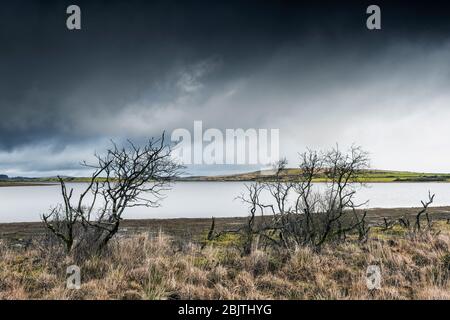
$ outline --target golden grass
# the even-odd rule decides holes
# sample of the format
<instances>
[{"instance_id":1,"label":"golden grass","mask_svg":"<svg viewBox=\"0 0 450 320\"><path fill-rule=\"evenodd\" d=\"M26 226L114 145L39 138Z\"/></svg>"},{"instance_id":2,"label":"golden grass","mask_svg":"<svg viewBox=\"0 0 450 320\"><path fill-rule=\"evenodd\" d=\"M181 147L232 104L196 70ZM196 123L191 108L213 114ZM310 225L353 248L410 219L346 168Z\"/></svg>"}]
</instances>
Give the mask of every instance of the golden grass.
<instances>
[{"instance_id":1,"label":"golden grass","mask_svg":"<svg viewBox=\"0 0 450 320\"><path fill-rule=\"evenodd\" d=\"M307 247L298 248L295 252L275 252L256 248L251 255L242 257L234 247L214 245L201 249L197 244L176 245L164 234L151 238L143 234L117 239L103 257L92 257L78 263L81 270L82 283L80 291L66 289L66 267L76 262L56 249L39 249L38 245L26 249L13 249L4 244L0 244L0 299L7 299L450 299L450 239L446 231L438 235L372 237L365 245L352 240L338 244L328 244L319 252ZM365 275L367 266L374 264L381 268L382 276L381 290L367 290Z\"/></svg>"}]
</instances>

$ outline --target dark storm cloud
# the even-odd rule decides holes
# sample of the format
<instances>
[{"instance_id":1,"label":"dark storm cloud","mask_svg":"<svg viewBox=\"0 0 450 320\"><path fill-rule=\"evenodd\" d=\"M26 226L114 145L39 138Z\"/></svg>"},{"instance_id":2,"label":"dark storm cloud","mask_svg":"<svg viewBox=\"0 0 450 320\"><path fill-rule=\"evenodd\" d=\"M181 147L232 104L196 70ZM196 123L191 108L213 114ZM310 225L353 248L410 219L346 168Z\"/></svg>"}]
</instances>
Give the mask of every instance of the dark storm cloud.
<instances>
[{"instance_id":1,"label":"dark storm cloud","mask_svg":"<svg viewBox=\"0 0 450 320\"><path fill-rule=\"evenodd\" d=\"M96 118L101 122L103 116L116 113L125 106L143 98L162 104L178 93L172 82L171 74L199 60L218 55L227 60L230 66L222 75L235 70L245 71L248 62L257 60L258 53L265 47L278 40L263 22L263 18L269 19L271 12L263 10L258 21L250 21L249 11L238 7L219 5L208 6L204 3L130 2L81 2L83 17L83 29L80 33L65 30L65 9L67 4L59 1L51 3L22 2L3 7L1 11L1 78L0 82L2 122L0 128L0 147L10 150L15 147L48 139L66 141L90 138L90 134L96 134L95 126L87 134L82 120Z\"/></svg>"},{"instance_id":2,"label":"dark storm cloud","mask_svg":"<svg viewBox=\"0 0 450 320\"><path fill-rule=\"evenodd\" d=\"M404 92L422 86L412 73L420 72L422 76L437 68L433 61L440 62L444 74L429 74L430 81L439 89L449 83L445 57L450 28L444 2L435 2L431 5L412 4L407 1L377 2L382 8L382 31L370 32L365 27L365 10L370 1L242 1L75 1L82 9L82 31L69 31L65 28L66 8L72 1L17 1L2 5L0 12L0 170L14 172L33 172L59 170L72 170L81 157L101 148L109 138L122 139L127 138L142 139L178 127L191 128L193 120L204 120L208 125L223 128L283 125L288 130L297 123L286 124L282 114L300 112L299 116L307 118L354 111L356 107L339 105L336 96L353 86L364 92L364 82L383 91L387 88L377 87L383 76L398 84L408 82L410 86L398 88ZM359 112L371 112L378 107L366 103ZM321 96L324 106L318 105L317 96ZM366 96L374 99L374 91L369 91Z\"/></svg>"}]
</instances>

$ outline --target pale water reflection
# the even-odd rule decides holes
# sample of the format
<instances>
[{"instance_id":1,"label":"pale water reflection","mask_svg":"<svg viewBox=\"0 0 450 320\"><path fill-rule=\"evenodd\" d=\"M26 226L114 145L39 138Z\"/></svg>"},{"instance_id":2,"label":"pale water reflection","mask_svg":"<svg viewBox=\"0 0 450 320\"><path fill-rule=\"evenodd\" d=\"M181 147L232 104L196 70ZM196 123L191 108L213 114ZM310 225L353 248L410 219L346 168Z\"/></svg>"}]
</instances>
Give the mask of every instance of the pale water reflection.
<instances>
[{"instance_id":1,"label":"pale water reflection","mask_svg":"<svg viewBox=\"0 0 450 320\"><path fill-rule=\"evenodd\" d=\"M129 219L146 218L208 217L222 217L243 216L247 215L246 205L236 198L244 189L244 182L179 182L174 185L173 189L167 192L167 198L161 202L162 206L158 208L148 208L138 207L129 209L124 217ZM359 201L370 200L368 207L382 207L386 208L395 207L409 207L420 206L420 200L426 199L429 190L436 194L434 206L450 205L450 183L373 183L360 190L356 196ZM57 184L50 186L14 187L0 187L0 222L39 221L41 213L48 212L49 208L61 202L60 188ZM75 192L82 190L84 184L68 184L68 188L74 188Z\"/></svg>"}]
</instances>

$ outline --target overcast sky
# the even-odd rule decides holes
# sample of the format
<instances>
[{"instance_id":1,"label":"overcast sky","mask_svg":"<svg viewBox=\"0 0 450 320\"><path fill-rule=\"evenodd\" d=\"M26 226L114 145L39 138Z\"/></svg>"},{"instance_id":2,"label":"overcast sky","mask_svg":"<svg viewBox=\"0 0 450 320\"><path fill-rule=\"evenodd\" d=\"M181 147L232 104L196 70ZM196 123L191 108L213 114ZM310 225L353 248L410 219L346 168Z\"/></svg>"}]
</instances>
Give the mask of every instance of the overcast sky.
<instances>
[{"instance_id":1,"label":"overcast sky","mask_svg":"<svg viewBox=\"0 0 450 320\"><path fill-rule=\"evenodd\" d=\"M375 2L381 6L382 30L370 31L366 28L366 7L373 2L357 1L169 1L15 1L0 6L0 173L17 176L81 175L79 163L104 149L112 138L118 142L128 139L139 141L176 128L193 129L193 120L202 120L204 128L280 128L280 153L287 157L293 167L296 163L296 153L308 147L322 149L338 143L343 147L358 143L370 152L373 168L438 172L450 172L450 18L443 1L419 5L403 1ZM66 27L66 6L77 3L82 9L82 31L69 31ZM234 170L230 166L193 168L192 173L215 173Z\"/></svg>"}]
</instances>

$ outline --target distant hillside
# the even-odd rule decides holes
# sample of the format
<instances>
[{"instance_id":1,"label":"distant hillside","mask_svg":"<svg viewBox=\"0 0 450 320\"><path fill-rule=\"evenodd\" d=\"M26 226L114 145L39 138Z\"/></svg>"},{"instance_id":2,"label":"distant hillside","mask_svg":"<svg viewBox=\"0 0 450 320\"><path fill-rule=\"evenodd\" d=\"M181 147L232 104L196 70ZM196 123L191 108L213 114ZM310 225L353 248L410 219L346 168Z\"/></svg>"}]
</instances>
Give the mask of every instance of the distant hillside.
<instances>
[{"instance_id":1,"label":"distant hillside","mask_svg":"<svg viewBox=\"0 0 450 320\"><path fill-rule=\"evenodd\" d=\"M359 181L364 182L450 182L450 174L436 173L422 173L402 171L376 170L364 170L359 175ZM192 176L179 178L177 181L270 181L274 179L274 172L271 170L257 171L239 174L212 176ZM28 178L22 177L6 178L2 179L0 174L0 186L29 185L42 185L58 183L57 177L39 178ZM281 175L285 181L295 181L301 172L300 169L294 169L290 168L282 171ZM90 181L90 177L63 177L66 182L81 183ZM325 175L318 174L314 181L317 182L326 182Z\"/></svg>"},{"instance_id":2,"label":"distant hillside","mask_svg":"<svg viewBox=\"0 0 450 320\"><path fill-rule=\"evenodd\" d=\"M422 173L402 171L376 170L364 170L359 175L360 182L450 182L450 174L434 173ZM240 174L216 176L205 176L187 177L180 180L185 181L269 181L274 179L274 172L271 170L264 170L262 171L258 171ZM301 172L301 169L286 169L281 172L281 176L286 180L296 180ZM317 182L326 181L325 175L320 174L313 180Z\"/></svg>"}]
</instances>

